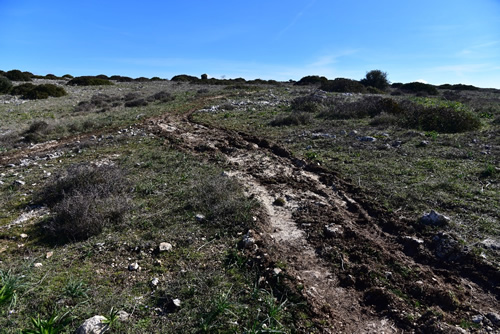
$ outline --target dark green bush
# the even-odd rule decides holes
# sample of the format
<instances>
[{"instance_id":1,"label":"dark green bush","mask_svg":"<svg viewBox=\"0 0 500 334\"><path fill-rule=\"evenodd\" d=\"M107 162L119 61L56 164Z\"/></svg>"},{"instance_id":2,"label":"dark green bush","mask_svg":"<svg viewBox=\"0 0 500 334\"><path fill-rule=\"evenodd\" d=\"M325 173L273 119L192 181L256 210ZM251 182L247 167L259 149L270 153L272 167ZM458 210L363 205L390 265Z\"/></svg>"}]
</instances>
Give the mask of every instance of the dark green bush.
<instances>
[{"instance_id":1,"label":"dark green bush","mask_svg":"<svg viewBox=\"0 0 500 334\"><path fill-rule=\"evenodd\" d=\"M469 131L479 129L481 125L479 117L463 104L456 102L426 100L416 102L410 101L405 101L400 104L404 112L404 125L411 128L420 129L426 131L435 131L445 133L455 133Z\"/></svg>"},{"instance_id":2,"label":"dark green bush","mask_svg":"<svg viewBox=\"0 0 500 334\"><path fill-rule=\"evenodd\" d=\"M302 125L309 124L312 122L312 118L311 114L307 113L299 112L293 112L289 114L279 115L272 121L270 123L271 126L281 126Z\"/></svg>"},{"instance_id":3,"label":"dark green bush","mask_svg":"<svg viewBox=\"0 0 500 334\"><path fill-rule=\"evenodd\" d=\"M358 81L350 79L340 78L335 79L326 81L321 84L320 89L330 92L356 93L366 93L366 89L364 85L363 85Z\"/></svg>"},{"instance_id":4,"label":"dark green bush","mask_svg":"<svg viewBox=\"0 0 500 334\"><path fill-rule=\"evenodd\" d=\"M11 82L8 78L4 76L0 76L0 94L5 94L10 92L12 87L13 86Z\"/></svg>"},{"instance_id":5,"label":"dark green bush","mask_svg":"<svg viewBox=\"0 0 500 334\"><path fill-rule=\"evenodd\" d=\"M394 100L390 98L385 98L377 96L364 96L354 101L339 99L331 99L326 102L326 110L321 113L320 117L331 119L355 119L369 117L373 117L382 113L392 114L396 115L401 113L402 111L398 103Z\"/></svg>"},{"instance_id":6,"label":"dark green bush","mask_svg":"<svg viewBox=\"0 0 500 334\"><path fill-rule=\"evenodd\" d=\"M429 84L418 82L410 82L412 83L407 83L402 85L400 88L403 90L407 92L416 93L425 93L431 95L437 95L439 94L435 86Z\"/></svg>"},{"instance_id":7,"label":"dark green bush","mask_svg":"<svg viewBox=\"0 0 500 334\"><path fill-rule=\"evenodd\" d=\"M67 85L80 86L88 86L107 85L113 85L113 83L107 79L103 79L91 76L80 76L82 77L77 77L70 80L67 84Z\"/></svg>"},{"instance_id":8,"label":"dark green bush","mask_svg":"<svg viewBox=\"0 0 500 334\"><path fill-rule=\"evenodd\" d=\"M112 166L104 165L99 167L87 164L78 164L69 167L61 173L53 177L35 197L36 202L46 204L54 211L54 216L48 221L44 227L51 235L69 240L82 240L98 234L108 225L121 222L128 208L126 192L128 185L122 170Z\"/></svg>"},{"instance_id":9,"label":"dark green bush","mask_svg":"<svg viewBox=\"0 0 500 334\"><path fill-rule=\"evenodd\" d=\"M181 75L177 75L171 78L171 81L180 82L185 82L196 83L202 80L197 77L183 74Z\"/></svg>"},{"instance_id":10,"label":"dark green bush","mask_svg":"<svg viewBox=\"0 0 500 334\"><path fill-rule=\"evenodd\" d=\"M311 85L318 85L323 84L323 83L328 81L328 79L326 77L322 76L321 77L317 75L314 75L310 76L306 76L302 78L293 85L296 85L300 86Z\"/></svg>"},{"instance_id":11,"label":"dark green bush","mask_svg":"<svg viewBox=\"0 0 500 334\"><path fill-rule=\"evenodd\" d=\"M110 80L114 80L118 82L130 82L134 81L134 79L130 77L124 76L114 75L110 77Z\"/></svg>"},{"instance_id":12,"label":"dark green bush","mask_svg":"<svg viewBox=\"0 0 500 334\"><path fill-rule=\"evenodd\" d=\"M50 97L48 96L55 97L59 97L67 95L67 92L61 87L51 84L43 84L35 86L30 90L23 94L22 98L29 99L44 99Z\"/></svg>"},{"instance_id":13,"label":"dark green bush","mask_svg":"<svg viewBox=\"0 0 500 334\"><path fill-rule=\"evenodd\" d=\"M111 79L106 75L102 74L100 74L94 77L101 79L107 80Z\"/></svg>"},{"instance_id":14,"label":"dark green bush","mask_svg":"<svg viewBox=\"0 0 500 334\"><path fill-rule=\"evenodd\" d=\"M444 84L439 86L437 86L441 89L460 90L464 90L475 91L481 89L472 85L457 84L453 85L449 84Z\"/></svg>"},{"instance_id":15,"label":"dark green bush","mask_svg":"<svg viewBox=\"0 0 500 334\"><path fill-rule=\"evenodd\" d=\"M19 85L12 88L10 93L11 95L15 95L22 96L26 94L30 91L35 88L35 85L31 83L26 83Z\"/></svg>"},{"instance_id":16,"label":"dark green bush","mask_svg":"<svg viewBox=\"0 0 500 334\"><path fill-rule=\"evenodd\" d=\"M141 98L138 99L126 102L125 105L125 107L136 107L147 106L148 104L148 103L145 99Z\"/></svg>"},{"instance_id":17,"label":"dark green bush","mask_svg":"<svg viewBox=\"0 0 500 334\"><path fill-rule=\"evenodd\" d=\"M389 82L387 78L387 73L380 70L374 70L367 72L365 78L360 81L360 83L367 87L370 86L378 89L383 91L387 89L388 88L390 83Z\"/></svg>"},{"instance_id":18,"label":"dark green bush","mask_svg":"<svg viewBox=\"0 0 500 334\"><path fill-rule=\"evenodd\" d=\"M74 77L73 76L69 74L66 74L62 76L62 78L67 79L73 79Z\"/></svg>"},{"instance_id":19,"label":"dark green bush","mask_svg":"<svg viewBox=\"0 0 500 334\"><path fill-rule=\"evenodd\" d=\"M149 78L143 77L137 77L139 78L135 78L134 81L137 82L149 82L150 80Z\"/></svg>"},{"instance_id":20,"label":"dark green bush","mask_svg":"<svg viewBox=\"0 0 500 334\"><path fill-rule=\"evenodd\" d=\"M54 80L61 79L53 74L47 74L46 76L45 74L45 79Z\"/></svg>"},{"instance_id":21,"label":"dark green bush","mask_svg":"<svg viewBox=\"0 0 500 334\"><path fill-rule=\"evenodd\" d=\"M12 81L32 81L32 74L28 72L22 72L19 70L15 69L15 70L6 71L5 76L6 77Z\"/></svg>"},{"instance_id":22,"label":"dark green bush","mask_svg":"<svg viewBox=\"0 0 500 334\"><path fill-rule=\"evenodd\" d=\"M161 81L165 80L160 78L160 77L154 76L156 77L152 77L151 80L152 81Z\"/></svg>"}]
</instances>

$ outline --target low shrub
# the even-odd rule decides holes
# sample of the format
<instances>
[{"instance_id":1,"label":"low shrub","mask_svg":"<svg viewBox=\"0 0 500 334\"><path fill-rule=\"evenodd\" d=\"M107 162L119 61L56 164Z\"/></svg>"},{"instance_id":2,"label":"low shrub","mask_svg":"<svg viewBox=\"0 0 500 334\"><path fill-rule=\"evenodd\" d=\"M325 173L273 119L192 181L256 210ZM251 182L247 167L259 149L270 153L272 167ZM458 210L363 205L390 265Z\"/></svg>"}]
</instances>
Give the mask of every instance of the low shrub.
<instances>
[{"instance_id":1,"label":"low shrub","mask_svg":"<svg viewBox=\"0 0 500 334\"><path fill-rule=\"evenodd\" d=\"M239 231L247 225L251 220L251 211L255 205L255 202L248 199L244 195L241 187L235 180L223 175L219 175L206 178L193 185L188 202L188 207L196 212L205 215L207 223L215 224L221 227L225 227L232 232Z\"/></svg>"},{"instance_id":2,"label":"low shrub","mask_svg":"<svg viewBox=\"0 0 500 334\"><path fill-rule=\"evenodd\" d=\"M114 75L109 78L110 80L114 80L118 82L130 82L134 81L134 79L130 77L117 75Z\"/></svg>"},{"instance_id":3,"label":"low shrub","mask_svg":"<svg viewBox=\"0 0 500 334\"><path fill-rule=\"evenodd\" d=\"M43 84L39 85L36 85L31 89L25 92L22 96L23 98L32 100L37 99L45 99L49 97L59 97L67 95L67 93L63 88L56 85L50 84Z\"/></svg>"},{"instance_id":4,"label":"low shrub","mask_svg":"<svg viewBox=\"0 0 500 334\"><path fill-rule=\"evenodd\" d=\"M136 107L147 106L148 104L148 103L145 99L141 98L138 99L126 102L125 105L125 107Z\"/></svg>"},{"instance_id":5,"label":"low shrub","mask_svg":"<svg viewBox=\"0 0 500 334\"><path fill-rule=\"evenodd\" d=\"M180 75L177 75L171 78L171 81L180 82L185 82L196 83L202 80L197 77L183 74Z\"/></svg>"},{"instance_id":6,"label":"low shrub","mask_svg":"<svg viewBox=\"0 0 500 334\"><path fill-rule=\"evenodd\" d=\"M412 93L425 93L431 95L438 95L439 93L436 88L435 86L429 84L418 82L410 82L412 83L407 83L402 85L400 88L404 91Z\"/></svg>"},{"instance_id":7,"label":"low shrub","mask_svg":"<svg viewBox=\"0 0 500 334\"><path fill-rule=\"evenodd\" d=\"M175 96L174 96L170 93L166 91L160 91L148 97L148 101L159 101L164 103L169 102L175 100Z\"/></svg>"},{"instance_id":8,"label":"low shrub","mask_svg":"<svg viewBox=\"0 0 500 334\"><path fill-rule=\"evenodd\" d=\"M298 81L293 84L299 86L312 85L320 85L329 80L326 77L322 76L313 75L311 76L306 76L302 78Z\"/></svg>"},{"instance_id":9,"label":"low shrub","mask_svg":"<svg viewBox=\"0 0 500 334\"><path fill-rule=\"evenodd\" d=\"M326 91L330 92L355 93L366 93L366 87L358 81L350 79L342 78L335 78L337 79L325 81L321 84L320 89Z\"/></svg>"},{"instance_id":10,"label":"low shrub","mask_svg":"<svg viewBox=\"0 0 500 334\"><path fill-rule=\"evenodd\" d=\"M481 89L472 85L456 84L453 85L449 84L445 84L438 86L441 89L460 90L476 91Z\"/></svg>"},{"instance_id":11,"label":"low shrub","mask_svg":"<svg viewBox=\"0 0 500 334\"><path fill-rule=\"evenodd\" d=\"M66 74L62 76L62 78L67 79L73 79L74 77L73 76L69 74Z\"/></svg>"},{"instance_id":12,"label":"low shrub","mask_svg":"<svg viewBox=\"0 0 500 334\"><path fill-rule=\"evenodd\" d=\"M291 110L299 112L317 112L322 110L322 106L324 99L321 95L314 94L304 96L300 96L292 100L291 105Z\"/></svg>"},{"instance_id":13,"label":"low shrub","mask_svg":"<svg viewBox=\"0 0 500 334\"><path fill-rule=\"evenodd\" d=\"M363 96L363 97L354 101L351 101L343 99L330 99L327 103L327 109L320 114L320 117L331 119L353 119L369 117L373 117L382 113L392 114L396 115L402 112L401 108L397 102L390 98L386 98L375 96Z\"/></svg>"},{"instance_id":14,"label":"low shrub","mask_svg":"<svg viewBox=\"0 0 500 334\"><path fill-rule=\"evenodd\" d=\"M67 85L78 86L88 86L107 85L113 85L113 83L107 79L103 79L91 76L82 76L80 77L76 77L70 80L67 84Z\"/></svg>"},{"instance_id":15,"label":"low shrub","mask_svg":"<svg viewBox=\"0 0 500 334\"><path fill-rule=\"evenodd\" d=\"M14 69L16 70L11 70L6 72L4 76L11 80L12 81L22 81L26 82L28 81L32 81L32 74L28 72L21 72L20 70Z\"/></svg>"},{"instance_id":16,"label":"low shrub","mask_svg":"<svg viewBox=\"0 0 500 334\"><path fill-rule=\"evenodd\" d=\"M90 101L82 101L75 107L74 112L88 112L92 111L99 112L104 112L108 111L113 107L121 105L121 102L119 102L119 98L106 95L107 94L97 94L93 95Z\"/></svg>"},{"instance_id":17,"label":"low shrub","mask_svg":"<svg viewBox=\"0 0 500 334\"><path fill-rule=\"evenodd\" d=\"M8 78L4 76L0 76L0 94L6 94L10 92L12 88L12 83Z\"/></svg>"},{"instance_id":18,"label":"low shrub","mask_svg":"<svg viewBox=\"0 0 500 334\"><path fill-rule=\"evenodd\" d=\"M48 123L42 120L38 120L38 121L33 122L28 129L23 133L24 139L25 142L32 143L36 143L45 141L47 133L48 134L49 134L52 128Z\"/></svg>"},{"instance_id":19,"label":"low shrub","mask_svg":"<svg viewBox=\"0 0 500 334\"><path fill-rule=\"evenodd\" d=\"M278 115L273 121L269 122L271 126L280 126L301 125L310 124L312 121L312 117L309 113L297 112L293 112L289 114Z\"/></svg>"},{"instance_id":20,"label":"low shrub","mask_svg":"<svg viewBox=\"0 0 500 334\"><path fill-rule=\"evenodd\" d=\"M69 167L64 171L52 178L34 198L39 203L44 203L48 205L54 214L52 218L47 221L44 227L51 235L68 240L82 240L98 234L107 226L121 222L129 206L126 193L128 185L122 170L116 167L107 165L97 166L86 164L77 164Z\"/></svg>"}]
</instances>

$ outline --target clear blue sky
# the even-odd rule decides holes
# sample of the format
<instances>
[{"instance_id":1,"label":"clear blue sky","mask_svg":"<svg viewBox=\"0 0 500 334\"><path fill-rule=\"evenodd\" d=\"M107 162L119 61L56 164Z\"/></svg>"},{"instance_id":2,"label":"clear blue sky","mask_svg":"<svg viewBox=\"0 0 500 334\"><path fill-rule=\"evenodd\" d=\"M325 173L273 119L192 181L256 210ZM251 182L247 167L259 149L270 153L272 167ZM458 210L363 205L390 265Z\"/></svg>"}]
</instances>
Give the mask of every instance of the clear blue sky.
<instances>
[{"instance_id":1,"label":"clear blue sky","mask_svg":"<svg viewBox=\"0 0 500 334\"><path fill-rule=\"evenodd\" d=\"M209 0L122 1L108 0L0 0L0 70L18 69L42 75L49 74L95 75L99 74L171 78L175 74L200 75L205 72L211 77L289 80L297 80L306 75L322 75L332 79L338 77L362 79L368 70L379 69L387 72L391 82L408 82L422 80L433 84L460 83L500 88L500 0L380 0L376 1L292 0L213 1Z\"/></svg>"}]
</instances>

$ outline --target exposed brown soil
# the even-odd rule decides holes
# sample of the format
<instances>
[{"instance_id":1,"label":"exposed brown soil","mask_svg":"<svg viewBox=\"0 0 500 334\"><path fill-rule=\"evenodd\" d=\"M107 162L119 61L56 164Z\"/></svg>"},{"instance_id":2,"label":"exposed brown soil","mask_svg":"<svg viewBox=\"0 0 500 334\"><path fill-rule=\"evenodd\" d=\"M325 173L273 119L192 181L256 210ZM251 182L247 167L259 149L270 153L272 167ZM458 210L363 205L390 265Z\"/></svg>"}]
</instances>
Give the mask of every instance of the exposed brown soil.
<instances>
[{"instance_id":1,"label":"exposed brown soil","mask_svg":"<svg viewBox=\"0 0 500 334\"><path fill-rule=\"evenodd\" d=\"M187 116L167 115L145 121L142 127L166 138L167 143L179 149L197 153L208 159L224 159L230 163L229 177L237 178L244 186L248 195L256 198L262 205L262 211L258 218L261 231L254 232L258 246L248 250L256 256L267 259L266 266L281 263L284 271L276 274L285 280L291 290L301 294L312 308L317 328L326 333L459 333L460 329L455 325L476 315L482 315L491 332L500 331L499 325L488 322L486 314L500 310L500 274L496 269L479 259L476 255L457 252L452 243L446 243L448 237L415 222L384 211L366 195L354 186L340 179L332 172L296 159L284 148L252 135L211 128L195 123ZM24 150L2 158L1 164L23 156L52 150L82 138L75 137ZM438 257L437 252L446 254Z\"/></svg>"}]
</instances>

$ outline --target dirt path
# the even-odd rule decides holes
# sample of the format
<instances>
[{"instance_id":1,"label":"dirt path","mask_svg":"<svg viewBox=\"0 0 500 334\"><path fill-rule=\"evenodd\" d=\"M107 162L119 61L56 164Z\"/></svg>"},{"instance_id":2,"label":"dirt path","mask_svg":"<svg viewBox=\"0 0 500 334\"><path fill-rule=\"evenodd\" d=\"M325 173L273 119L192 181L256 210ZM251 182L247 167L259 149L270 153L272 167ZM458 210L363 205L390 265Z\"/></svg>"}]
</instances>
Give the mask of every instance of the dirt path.
<instances>
[{"instance_id":1,"label":"dirt path","mask_svg":"<svg viewBox=\"0 0 500 334\"><path fill-rule=\"evenodd\" d=\"M389 333L420 332L424 327L434 332L460 332L459 328L445 324L448 322L456 323L477 314L485 315L499 309L498 293L491 293L497 280L490 282L479 274L466 277L447 268L434 265L434 256L417 244L415 254L411 254L411 240L419 240L411 235L404 236L400 233L412 233L393 217L389 217L354 199L358 194L349 193L352 189L333 175L295 159L284 149L259 138L199 125L186 118L167 117L150 122L151 130L159 132L178 148L211 156L225 157L232 167L227 173L241 182L250 196L254 196L263 205L265 214L262 219L264 246L275 258L286 264L286 272L295 284L303 286L302 294L322 321L324 333ZM427 304L427 309L408 305L412 298Z\"/></svg>"}]
</instances>

